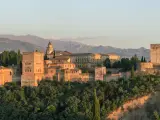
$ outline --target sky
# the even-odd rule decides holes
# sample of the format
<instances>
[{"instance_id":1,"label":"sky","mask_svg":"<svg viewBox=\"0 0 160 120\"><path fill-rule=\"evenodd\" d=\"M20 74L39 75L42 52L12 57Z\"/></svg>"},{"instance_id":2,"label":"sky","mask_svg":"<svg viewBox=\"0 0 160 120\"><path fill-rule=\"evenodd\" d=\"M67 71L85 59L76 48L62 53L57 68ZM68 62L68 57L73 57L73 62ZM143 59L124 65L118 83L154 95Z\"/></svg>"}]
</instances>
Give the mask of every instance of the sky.
<instances>
[{"instance_id":1,"label":"sky","mask_svg":"<svg viewBox=\"0 0 160 120\"><path fill-rule=\"evenodd\" d=\"M149 47L149 43L160 43L160 0L0 0L0 34L6 34L23 35L30 34L39 36L45 38L61 38L65 40L65 38L72 38L73 41L81 42L86 44L97 45L110 45L116 47L128 48L129 47L135 48L140 47ZM80 37L84 39L79 39ZM87 40L86 38L91 38Z\"/></svg>"}]
</instances>

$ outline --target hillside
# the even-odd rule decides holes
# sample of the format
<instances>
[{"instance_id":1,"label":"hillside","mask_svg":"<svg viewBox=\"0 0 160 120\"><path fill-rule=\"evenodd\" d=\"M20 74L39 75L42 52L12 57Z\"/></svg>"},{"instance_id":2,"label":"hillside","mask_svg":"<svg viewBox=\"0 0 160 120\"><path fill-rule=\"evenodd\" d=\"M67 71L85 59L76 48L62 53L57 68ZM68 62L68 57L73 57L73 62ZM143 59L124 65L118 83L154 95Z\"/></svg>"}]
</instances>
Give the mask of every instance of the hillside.
<instances>
[{"instance_id":1,"label":"hillside","mask_svg":"<svg viewBox=\"0 0 160 120\"><path fill-rule=\"evenodd\" d=\"M144 107L137 107L136 109L132 110L124 115L122 119L123 120L143 120L141 119L146 120L151 120L155 119L154 112L157 111L158 113L159 114L160 114L160 110L159 108L160 102L159 103L160 99L159 95L160 97L160 92L158 91L156 92L155 93L151 95L150 99L148 99L144 105L142 106Z\"/></svg>"},{"instance_id":2,"label":"hillside","mask_svg":"<svg viewBox=\"0 0 160 120\"><path fill-rule=\"evenodd\" d=\"M0 87L0 96L1 94L0 101L1 102L0 109L0 120L46 120L46 118L49 120L93 120L94 115L93 113L93 109L95 105L94 98L94 90L96 89L97 98L100 106L95 106L101 110L100 114L101 120L106 120L106 117L115 111L119 108L122 108L122 110L127 111L127 108L133 105L132 109L136 103L140 103L138 105L142 106L148 97L146 95L153 92L155 87L160 84L160 76L137 76L137 77L126 79L121 78L117 81L112 81L108 82L104 81L99 81L83 83L75 82L65 82L67 83L55 81L45 80L40 81L38 87L26 87L28 86L21 87L15 83L5 83L4 87ZM159 107L155 108L155 103L154 106L149 106L147 110L150 110L151 115L153 110L157 110L159 113ZM119 109L117 113L121 113L121 109ZM136 98L141 98L139 99L133 100ZM131 120L130 118L126 120ZM138 120L137 118L133 120Z\"/></svg>"},{"instance_id":3,"label":"hillside","mask_svg":"<svg viewBox=\"0 0 160 120\"><path fill-rule=\"evenodd\" d=\"M38 46L30 43L24 42L18 40L14 40L14 41L7 38L0 38L0 52L1 52L5 50L10 50L8 51L13 50L17 51L19 49L22 51L32 51L36 49L43 51L44 50L43 47Z\"/></svg>"},{"instance_id":4,"label":"hillside","mask_svg":"<svg viewBox=\"0 0 160 120\"><path fill-rule=\"evenodd\" d=\"M19 40L25 42L26 42L40 46L44 49L45 49L49 41L51 41L53 44L55 49L58 50L64 50L75 53L85 53L89 52L94 53L114 53L118 54L122 57L130 57L136 54L138 55L136 56L142 57L140 56L145 56L148 61L149 59L149 50L142 47L138 49L125 49L117 48L109 46L94 46L88 45L73 41L68 40L70 39L63 40L59 39L61 40L46 39L31 35L18 36L10 35L0 35L1 38L7 38L13 40Z\"/></svg>"}]
</instances>

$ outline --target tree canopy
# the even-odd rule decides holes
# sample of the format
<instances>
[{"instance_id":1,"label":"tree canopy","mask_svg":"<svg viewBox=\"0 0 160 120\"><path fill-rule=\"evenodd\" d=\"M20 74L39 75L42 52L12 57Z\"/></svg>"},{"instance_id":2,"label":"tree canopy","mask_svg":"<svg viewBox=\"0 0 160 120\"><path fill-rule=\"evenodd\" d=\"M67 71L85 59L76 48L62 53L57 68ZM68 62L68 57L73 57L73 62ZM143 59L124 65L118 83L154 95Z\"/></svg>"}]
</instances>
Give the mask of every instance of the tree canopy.
<instances>
[{"instance_id":1,"label":"tree canopy","mask_svg":"<svg viewBox=\"0 0 160 120\"><path fill-rule=\"evenodd\" d=\"M22 56L19 49L17 52L13 51L3 51L0 55L0 57L1 65L4 66L19 65L20 65L22 60Z\"/></svg>"},{"instance_id":2,"label":"tree canopy","mask_svg":"<svg viewBox=\"0 0 160 120\"><path fill-rule=\"evenodd\" d=\"M128 79L121 78L117 81L112 81L108 82L102 81L97 81L84 83L72 82L62 82L46 80L41 80L38 87L21 87L13 83L5 83L4 87L0 87L0 104L1 102L0 111L0 119L3 120L47 120L45 119L52 120L93 120L95 115L99 115L100 110L100 114L101 120L105 120L107 115L114 110L122 106L122 104L130 99L150 93L154 90L155 86L160 83L160 76L138 76ZM98 111L97 114L92 111ZM93 92L95 88L97 92Z\"/></svg>"}]
</instances>

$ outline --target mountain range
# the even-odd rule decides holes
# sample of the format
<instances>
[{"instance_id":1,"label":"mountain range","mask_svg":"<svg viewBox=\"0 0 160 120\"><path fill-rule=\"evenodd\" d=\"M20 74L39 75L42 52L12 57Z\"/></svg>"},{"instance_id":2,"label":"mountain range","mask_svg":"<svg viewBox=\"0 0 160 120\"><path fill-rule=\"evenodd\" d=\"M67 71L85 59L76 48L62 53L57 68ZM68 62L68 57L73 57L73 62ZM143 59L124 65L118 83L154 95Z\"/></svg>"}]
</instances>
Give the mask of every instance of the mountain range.
<instances>
[{"instance_id":1,"label":"mountain range","mask_svg":"<svg viewBox=\"0 0 160 120\"><path fill-rule=\"evenodd\" d=\"M62 40L64 39L45 39L37 36L31 35L23 35L19 36L11 35L0 35L0 51L7 50L16 50L20 49L22 51L32 51L36 49L43 51L45 51L46 48L49 41L52 42L53 45L55 50L70 51L68 52L77 53L114 53L120 55L121 57L125 57L129 58L136 54L138 57L145 56L148 61L150 57L149 53L149 49L147 49L143 47L136 49L128 48L130 49L125 49L108 46L101 46L103 45L96 46L88 45L78 42L72 41L72 39ZM106 41L107 43L107 40Z\"/></svg>"}]
</instances>

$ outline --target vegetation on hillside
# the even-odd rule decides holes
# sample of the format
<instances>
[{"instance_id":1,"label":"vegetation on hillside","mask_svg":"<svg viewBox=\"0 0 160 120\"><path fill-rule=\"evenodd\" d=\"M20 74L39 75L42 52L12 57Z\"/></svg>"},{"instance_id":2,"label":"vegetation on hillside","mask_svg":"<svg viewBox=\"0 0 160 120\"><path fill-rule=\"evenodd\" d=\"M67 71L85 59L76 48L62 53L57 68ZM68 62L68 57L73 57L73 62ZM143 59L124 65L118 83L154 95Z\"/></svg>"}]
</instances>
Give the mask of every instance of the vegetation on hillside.
<instances>
[{"instance_id":1,"label":"vegetation on hillside","mask_svg":"<svg viewBox=\"0 0 160 120\"><path fill-rule=\"evenodd\" d=\"M131 99L150 93L154 90L155 86L160 83L160 77L156 76L136 76L138 77L133 77L129 79L124 79L122 78L117 81L104 82L102 81L84 83L72 82L60 82L47 80L43 80L40 82L38 87L20 87L14 83L7 83L4 87L0 87L0 104L1 102L0 111L0 119L3 120L94 120L95 116L98 116L97 119L99 119L99 110L100 112L100 119L105 120L106 116L111 112L117 108L122 106L123 103ZM93 92L95 88L97 92Z\"/></svg>"}]
</instances>

